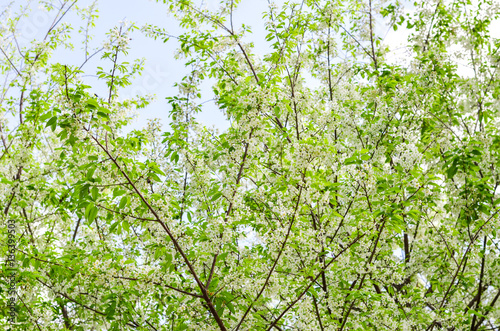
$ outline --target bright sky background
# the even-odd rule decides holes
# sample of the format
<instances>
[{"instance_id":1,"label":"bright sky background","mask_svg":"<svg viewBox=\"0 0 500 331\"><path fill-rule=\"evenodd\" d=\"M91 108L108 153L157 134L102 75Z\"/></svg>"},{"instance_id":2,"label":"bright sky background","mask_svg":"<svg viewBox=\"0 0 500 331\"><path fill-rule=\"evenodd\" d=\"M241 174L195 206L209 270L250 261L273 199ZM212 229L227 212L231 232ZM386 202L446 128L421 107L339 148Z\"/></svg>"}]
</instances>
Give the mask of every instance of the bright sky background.
<instances>
[{"instance_id":1,"label":"bright sky background","mask_svg":"<svg viewBox=\"0 0 500 331\"><path fill-rule=\"evenodd\" d=\"M170 107L165 99L166 96L173 96L177 94L177 89L173 85L189 72L184 66L182 60L174 59L175 50L178 45L175 39L171 39L166 43L146 37L140 31L135 31L132 35L131 47L128 57L131 61L137 58L142 58L146 60L143 75L137 78L130 87L122 91L121 97L136 95L156 94L156 100L146 108L139 110L139 115L130 128L139 128L145 126L149 118L161 118L164 125L169 123L168 114ZM123 20L134 22L139 28L145 24L153 24L165 28L171 35L179 35L182 31L175 19L167 14L167 6L152 0L100 0L97 5L99 18L93 31L94 35L90 48L100 48L107 32ZM234 13L234 21L235 27L243 23L252 27L252 40L255 44L255 52L261 56L268 51L264 38L266 34L263 23L262 14L268 7L268 0L243 0ZM26 43L34 39L42 39L45 33L52 22L54 13L48 13L36 6L35 0L31 12L20 23L21 36L20 41ZM210 100L212 96L208 81L201 87L204 94L202 101L208 101L203 107L203 112L197 117L204 124L222 129L227 128L228 124L223 115ZM57 51L52 61L66 64L77 65L81 64L84 59L82 36L81 40L71 40L76 49ZM107 94L105 86L94 77L88 76L84 79L98 95L103 96ZM100 56L96 56L84 66L87 73L95 73L97 65L102 65ZM82 22L73 14L67 16L64 20L74 25L75 31ZM217 9L219 0L205 0L209 9ZM79 0L77 5L81 7L89 6L93 0ZM16 4L25 4L27 0L15 0L13 8L17 8ZM7 0L0 0L0 3L7 1L0 8L8 4ZM388 41L394 37L388 36ZM280 0L276 3L284 3Z\"/></svg>"},{"instance_id":2,"label":"bright sky background","mask_svg":"<svg viewBox=\"0 0 500 331\"><path fill-rule=\"evenodd\" d=\"M134 59L141 58L146 59L143 74L135 79L132 85L121 92L120 97L136 95L156 94L156 100L147 107L139 110L139 115L130 128L139 128L145 126L149 118L161 118L164 125L169 123L168 115L170 107L164 97L177 95L177 88L172 86L188 73L181 60L174 59L175 50L178 45L175 39L170 39L167 43L144 36L140 31L135 31L131 36L130 51L128 55L130 62ZM107 32L124 20L133 22L139 27L148 24L154 24L166 29L171 35L179 35L182 31L175 19L167 13L167 5L151 0L100 0L97 5L99 17L96 21L96 26L93 31L94 37L91 44L93 48L100 48ZM20 39L23 43L42 38L53 20L54 12L48 13L33 4L31 13L21 22L20 26L22 35ZM263 24L257 24L267 7L267 0L252 0L243 2L235 12L234 17L234 23L251 25L256 38L264 40L265 33ZM212 98L209 83L202 86L206 95L201 101L208 101L203 107L204 111L198 116L199 120L207 125L223 129L228 127L228 123L223 115L210 100ZM82 47L83 36L81 40L71 40L76 49L57 51L52 61L66 64L79 65L84 61L84 53L78 48ZM94 92L101 96L106 96L106 87L94 77L86 76L85 80L92 88ZM94 73L98 65L102 65L101 58L97 55L85 65L85 70L89 73ZM75 15L68 15L64 20L73 24L76 30L81 23ZM256 42L256 51L262 54L266 51L265 44ZM91 4L93 0L79 0L77 6L85 7ZM215 9L218 5L218 0L208 0L207 7ZM14 3L25 3L25 0L18 0ZM4 3L0 8L8 4ZM5 0L0 0L0 4Z\"/></svg>"},{"instance_id":3,"label":"bright sky background","mask_svg":"<svg viewBox=\"0 0 500 331\"><path fill-rule=\"evenodd\" d=\"M144 127L148 118L160 118L165 125L169 123L168 115L170 108L164 97L177 95L177 90L173 85L189 72L183 65L182 60L175 60L174 55L177 44L174 38L166 43L146 37L140 31L135 31L132 35L131 47L128 58L132 60L138 58L145 58L145 69L142 76L138 77L131 86L122 92L120 96L155 94L157 99L146 108L139 110L139 116L129 129ZM93 32L95 36L92 42L92 48L100 48L107 32L121 21L125 20L133 22L139 27L147 23L157 25L164 28L172 35L180 34L181 30L175 19L167 14L167 6L152 0L102 0L97 3L99 17ZM262 14L267 8L268 0L243 0L235 12L234 17L235 27L242 23L252 27L255 52L260 55L266 54L267 49L264 38L266 34L262 19ZM26 42L35 39L41 39L52 22L54 13L48 13L38 8L34 5L30 14L21 22L20 26L22 35L19 40ZM204 124L222 129L227 128L228 124L223 115L210 100L212 97L209 82L203 85L202 90L204 94L202 100L208 102L203 105L204 111L197 117ZM384 40L394 51L391 59L395 62L403 61L406 56L403 46L409 33L403 29L399 29L396 33L390 29ZM84 54L80 49L83 41L83 36L81 40L72 40L76 50L58 51L53 60L61 63L78 65L82 63ZM97 94L103 96L107 95L105 86L95 78L90 76L84 78ZM95 68L102 63L99 56L95 56L85 67L88 73L95 73ZM81 21L73 14L68 16L65 20L73 24L76 31ZM500 25L497 21L492 27L491 31L496 37L500 37ZM218 0L205 0L209 9L215 9L219 2ZM77 4L81 7L89 6L93 0L79 0ZM0 10L12 1L0 0ZM27 0L16 0L13 9L19 4L26 4ZM464 66L459 69L464 73L471 70ZM285 0L281 0L277 3L281 3ZM386 32L387 28L381 31Z\"/></svg>"}]
</instances>

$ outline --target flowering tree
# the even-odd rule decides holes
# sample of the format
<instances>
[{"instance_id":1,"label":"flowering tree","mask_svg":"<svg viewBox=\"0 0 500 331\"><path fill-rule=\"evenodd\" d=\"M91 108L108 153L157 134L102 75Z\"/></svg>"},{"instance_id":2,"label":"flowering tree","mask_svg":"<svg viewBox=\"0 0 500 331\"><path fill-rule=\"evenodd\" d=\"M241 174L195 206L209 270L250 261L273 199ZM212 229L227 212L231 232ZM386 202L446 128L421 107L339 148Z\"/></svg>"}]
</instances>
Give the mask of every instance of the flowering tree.
<instances>
[{"instance_id":1,"label":"flowering tree","mask_svg":"<svg viewBox=\"0 0 500 331\"><path fill-rule=\"evenodd\" d=\"M3 17L0 67L5 81L1 93L0 193L2 197L2 251L8 256L8 221L16 223L15 263L17 267L16 320L8 321L8 278L3 277L1 319L5 330L487 330L500 329L499 176L500 154L499 83L500 40L490 37L489 28L500 12L496 2L479 0L474 5L462 0L420 2L407 14L398 2L305 0L277 5L271 2L263 17L270 51L260 58L247 38L252 35L249 27L232 22L239 0L223 0L217 10L204 9L192 0L162 1L186 32L172 37L162 27L150 25L141 28L146 35L165 42L175 37L180 45L178 55L192 71L178 82L179 95L167 97L171 106L169 129L165 131L156 119L142 130L122 131L132 118L130 111L148 105L148 98L120 99L118 93L142 67L121 62L134 26L122 24L110 32L108 41L93 53L86 48L95 15L95 7L77 8L74 1L43 3L55 18L44 38L19 48L15 28L23 15ZM84 60L80 67L51 62L50 56L57 47L70 47L70 26L61 19L70 10L77 10L83 22ZM202 108L200 84L209 79L217 106L231 124L222 134L199 123L195 118ZM406 63L391 63L381 24L393 29L410 31ZM96 97L82 78L87 61L95 55L103 63L97 74L107 87L107 95ZM8 260L1 266L4 277L9 271ZM460 70L458 63L467 65L471 71Z\"/></svg>"}]
</instances>

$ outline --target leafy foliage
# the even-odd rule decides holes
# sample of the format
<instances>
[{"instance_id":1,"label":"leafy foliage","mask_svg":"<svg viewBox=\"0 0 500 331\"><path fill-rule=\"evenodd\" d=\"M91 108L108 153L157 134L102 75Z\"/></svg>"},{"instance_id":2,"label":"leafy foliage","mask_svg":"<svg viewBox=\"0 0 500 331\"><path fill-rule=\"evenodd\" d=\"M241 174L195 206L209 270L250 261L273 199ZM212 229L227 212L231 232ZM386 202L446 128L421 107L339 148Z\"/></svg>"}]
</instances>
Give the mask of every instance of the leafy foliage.
<instances>
[{"instance_id":1,"label":"leafy foliage","mask_svg":"<svg viewBox=\"0 0 500 331\"><path fill-rule=\"evenodd\" d=\"M186 32L175 37L179 42L178 54L192 71L178 82L179 95L166 98L171 106L169 130L164 131L158 120L152 120L146 128L125 133L133 109L147 106L148 98L120 99L117 92L142 70L142 62L119 62L129 49L129 36L137 27L123 24L109 32L109 40L92 55L85 50L85 62L79 67L49 61L54 49L68 44L71 28L56 19L43 40L22 48L16 48L16 23L22 16L7 19L0 32L3 57L0 65L5 81L1 96L0 193L4 202L1 223L14 219L20 232L16 255L19 266L17 325L6 324L7 308L1 308L4 329L39 330L489 330L500 327L499 184L500 149L499 92L499 40L489 36L492 22L498 18L499 8L496 2L480 0L474 4L460 0L419 2L407 15L399 2L305 0L278 5L271 3L263 16L269 52L260 58L247 38L252 35L250 27L233 23L233 13L241 1L223 0L217 10L203 9L192 0L162 1ZM224 133L204 126L195 119L203 108L200 85L210 80L216 103L231 125ZM394 64L380 28L382 22L393 30L409 30L407 60ZM94 55L102 56L97 75L107 88L106 97L96 97L82 77L85 63ZM76 9L91 28L96 8L73 8L74 2L63 2L60 6L45 4L57 19ZM143 26L142 33L166 43L171 37L161 26ZM465 63L472 69L469 75L456 64ZM1 228L2 243L7 241L7 226ZM7 301L7 293L2 289L0 299Z\"/></svg>"}]
</instances>

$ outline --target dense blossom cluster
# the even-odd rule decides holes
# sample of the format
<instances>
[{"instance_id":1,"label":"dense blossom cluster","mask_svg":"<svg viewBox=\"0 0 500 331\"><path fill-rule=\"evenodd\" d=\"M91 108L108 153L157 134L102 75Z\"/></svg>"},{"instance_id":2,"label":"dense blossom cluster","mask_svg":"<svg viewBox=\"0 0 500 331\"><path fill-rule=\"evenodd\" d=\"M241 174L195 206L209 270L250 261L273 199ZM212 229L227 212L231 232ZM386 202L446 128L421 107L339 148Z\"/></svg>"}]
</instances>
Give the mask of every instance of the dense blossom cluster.
<instances>
[{"instance_id":1,"label":"dense blossom cluster","mask_svg":"<svg viewBox=\"0 0 500 331\"><path fill-rule=\"evenodd\" d=\"M14 330L323 330L493 330L500 327L500 233L496 233L500 223L499 40L489 36L489 25L500 14L498 3L479 0L474 6L460 0L418 2L408 16L399 2L309 0L281 5L271 2L264 18L270 52L261 57L254 53L249 26L238 26L232 16L240 1L223 0L219 6L202 6L194 1L163 1L185 32L177 37L180 57L192 71L177 84L179 95L167 97L171 108L169 130L164 129L160 120L151 120L144 129L123 133L136 108L147 106L149 97L120 99L119 93L142 69L142 62L123 63L135 26L124 21L110 31L107 40L95 50L102 57L97 76L108 86L105 97L96 97L85 83L85 65L76 67L50 62L52 51L70 41L71 27L57 18L44 38L24 47L16 47L16 18L6 9L0 28L0 71L5 80L0 98L0 195L3 202L0 225L14 218L21 229L16 255L20 270L17 325L1 325ZM197 115L203 108L201 85L210 79L216 104L231 125L221 133L198 122ZM384 23L393 30L409 28L408 55L403 66L389 59L390 50L379 33ZM59 18L76 9L91 29L97 7L73 8L70 1L42 3ZM162 27L148 26L140 30L149 37L166 41L171 37ZM89 56L90 30L86 30L85 64ZM461 72L457 62L472 67L473 74ZM5 226L0 231L0 242L6 242Z\"/></svg>"}]
</instances>

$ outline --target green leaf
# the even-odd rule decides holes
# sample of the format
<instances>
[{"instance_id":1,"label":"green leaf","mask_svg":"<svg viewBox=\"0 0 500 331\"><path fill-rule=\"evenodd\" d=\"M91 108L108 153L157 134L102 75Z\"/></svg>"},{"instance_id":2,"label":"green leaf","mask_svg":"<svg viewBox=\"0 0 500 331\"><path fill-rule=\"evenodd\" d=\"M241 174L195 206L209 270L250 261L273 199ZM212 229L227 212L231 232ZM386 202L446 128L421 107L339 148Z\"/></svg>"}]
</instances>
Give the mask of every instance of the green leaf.
<instances>
[{"instance_id":1,"label":"green leaf","mask_svg":"<svg viewBox=\"0 0 500 331\"><path fill-rule=\"evenodd\" d=\"M127 196L123 196L120 201L119 206L120 211L122 209L126 206L129 200L129 197Z\"/></svg>"},{"instance_id":2,"label":"green leaf","mask_svg":"<svg viewBox=\"0 0 500 331\"><path fill-rule=\"evenodd\" d=\"M125 221L122 222L122 228L127 232L129 232L130 226L129 222L125 220Z\"/></svg>"},{"instance_id":3,"label":"green leaf","mask_svg":"<svg viewBox=\"0 0 500 331\"><path fill-rule=\"evenodd\" d=\"M95 109L99 107L99 105L97 101L93 99L89 99L88 101L87 99L87 107L93 109Z\"/></svg>"},{"instance_id":4,"label":"green leaf","mask_svg":"<svg viewBox=\"0 0 500 331\"><path fill-rule=\"evenodd\" d=\"M96 167L90 167L87 172L86 176L87 180L92 180L94 172L96 171Z\"/></svg>"},{"instance_id":5,"label":"green leaf","mask_svg":"<svg viewBox=\"0 0 500 331\"><path fill-rule=\"evenodd\" d=\"M449 179L453 178L455 174L456 174L458 170L457 166L457 162L455 160L450 167L446 170L447 176Z\"/></svg>"},{"instance_id":6,"label":"green leaf","mask_svg":"<svg viewBox=\"0 0 500 331\"><path fill-rule=\"evenodd\" d=\"M109 231L109 232L113 233L116 228L117 228L120 223L118 220L117 222L115 222L110 226Z\"/></svg>"},{"instance_id":7,"label":"green leaf","mask_svg":"<svg viewBox=\"0 0 500 331\"><path fill-rule=\"evenodd\" d=\"M221 197L222 195L222 193L221 192L217 192L212 196L211 201L215 201Z\"/></svg>"},{"instance_id":8,"label":"green leaf","mask_svg":"<svg viewBox=\"0 0 500 331\"><path fill-rule=\"evenodd\" d=\"M46 127L49 127L50 126L53 132L55 130L57 123L57 116L54 116L47 122Z\"/></svg>"},{"instance_id":9,"label":"green leaf","mask_svg":"<svg viewBox=\"0 0 500 331\"><path fill-rule=\"evenodd\" d=\"M105 119L109 119L109 115L103 112L99 111L98 110L97 115Z\"/></svg>"},{"instance_id":10,"label":"green leaf","mask_svg":"<svg viewBox=\"0 0 500 331\"><path fill-rule=\"evenodd\" d=\"M346 165L356 164L358 162L357 157L353 156L354 157L350 157L345 160L344 163Z\"/></svg>"},{"instance_id":11,"label":"green leaf","mask_svg":"<svg viewBox=\"0 0 500 331\"><path fill-rule=\"evenodd\" d=\"M167 266L171 264L172 260L172 255L170 253L166 253L165 256L165 263Z\"/></svg>"},{"instance_id":12,"label":"green leaf","mask_svg":"<svg viewBox=\"0 0 500 331\"><path fill-rule=\"evenodd\" d=\"M94 201L98 199L99 193L99 189L97 187L93 187L91 190L91 194Z\"/></svg>"},{"instance_id":13,"label":"green leaf","mask_svg":"<svg viewBox=\"0 0 500 331\"><path fill-rule=\"evenodd\" d=\"M162 247L157 247L154 254L154 259L157 260L161 257L163 253L162 252Z\"/></svg>"},{"instance_id":14,"label":"green leaf","mask_svg":"<svg viewBox=\"0 0 500 331\"><path fill-rule=\"evenodd\" d=\"M95 205L91 203L89 203L86 208L85 213L85 215L90 224L91 223L94 221L97 215L98 211L97 207L95 207Z\"/></svg>"}]
</instances>

